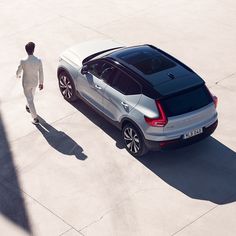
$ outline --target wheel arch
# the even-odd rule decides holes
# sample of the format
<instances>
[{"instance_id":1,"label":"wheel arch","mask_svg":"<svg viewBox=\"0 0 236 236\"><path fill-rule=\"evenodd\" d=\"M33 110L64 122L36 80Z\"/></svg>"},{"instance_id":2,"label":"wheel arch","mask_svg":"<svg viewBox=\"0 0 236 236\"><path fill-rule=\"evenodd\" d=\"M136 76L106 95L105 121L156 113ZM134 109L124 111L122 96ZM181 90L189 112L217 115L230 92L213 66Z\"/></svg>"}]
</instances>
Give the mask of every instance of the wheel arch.
<instances>
[{"instance_id":1,"label":"wheel arch","mask_svg":"<svg viewBox=\"0 0 236 236\"><path fill-rule=\"evenodd\" d=\"M71 76L67 69L63 67L59 67L57 70L57 76L59 79L59 75L63 72L64 72L70 76L71 78Z\"/></svg>"},{"instance_id":2,"label":"wheel arch","mask_svg":"<svg viewBox=\"0 0 236 236\"><path fill-rule=\"evenodd\" d=\"M126 150L134 156L137 157L141 156L148 152L148 150L146 146L146 143L144 135L141 129L134 121L129 118L123 118L121 125L122 131L123 134L123 129L127 124L131 124L136 130L140 135L141 136L140 139L141 139L140 141L141 145L140 148L139 153L131 153L133 152L129 150L126 144L125 145Z\"/></svg>"},{"instance_id":3,"label":"wheel arch","mask_svg":"<svg viewBox=\"0 0 236 236\"><path fill-rule=\"evenodd\" d=\"M60 66L57 70L57 73L58 81L60 81L60 78L59 78L61 73L65 73L65 74L71 82L72 90L73 92L74 90L74 94L72 91L72 97L68 99L64 97L64 95L62 94L65 100L70 101L68 102L76 101L78 99L77 92L76 88L75 81L72 76L66 68ZM59 83L59 88L60 86L60 82Z\"/></svg>"},{"instance_id":4,"label":"wheel arch","mask_svg":"<svg viewBox=\"0 0 236 236\"><path fill-rule=\"evenodd\" d=\"M135 122L129 118L127 117L123 118L121 121L121 126L120 124L121 130L122 130L126 124L130 123L132 125L136 128L137 128L140 133L144 139L144 135L141 129L138 125L139 124L135 124L137 123Z\"/></svg>"}]
</instances>

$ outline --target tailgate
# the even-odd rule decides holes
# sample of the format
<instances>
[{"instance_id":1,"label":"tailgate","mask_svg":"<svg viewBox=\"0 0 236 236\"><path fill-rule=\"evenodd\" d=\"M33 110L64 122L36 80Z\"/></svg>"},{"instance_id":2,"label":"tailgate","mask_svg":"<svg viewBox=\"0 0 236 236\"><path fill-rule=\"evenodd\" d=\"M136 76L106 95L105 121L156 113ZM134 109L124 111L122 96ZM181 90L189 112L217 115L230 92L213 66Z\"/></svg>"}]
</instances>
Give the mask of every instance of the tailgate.
<instances>
[{"instance_id":1,"label":"tailgate","mask_svg":"<svg viewBox=\"0 0 236 236\"><path fill-rule=\"evenodd\" d=\"M178 132L184 133L192 130L198 128L206 127L213 123L216 119L217 114L213 103L212 103L202 108L192 112L186 113L182 115L171 117L168 118L168 122L166 126L164 128L164 132L170 133L175 132L180 133Z\"/></svg>"}]
</instances>

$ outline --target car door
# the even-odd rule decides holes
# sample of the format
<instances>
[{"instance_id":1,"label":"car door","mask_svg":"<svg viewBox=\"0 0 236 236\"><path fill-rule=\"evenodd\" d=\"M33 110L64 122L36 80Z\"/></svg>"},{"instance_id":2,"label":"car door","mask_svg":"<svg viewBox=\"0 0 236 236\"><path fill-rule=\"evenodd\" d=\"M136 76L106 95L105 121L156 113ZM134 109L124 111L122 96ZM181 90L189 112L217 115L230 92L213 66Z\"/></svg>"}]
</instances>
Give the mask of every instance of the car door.
<instances>
[{"instance_id":1,"label":"car door","mask_svg":"<svg viewBox=\"0 0 236 236\"><path fill-rule=\"evenodd\" d=\"M123 117L127 117L131 111L138 103L141 97L141 86L135 81L127 74L118 68L114 68L112 73L110 73L107 77L102 75L103 81L109 85L105 88L103 104L106 109L107 115L113 120L119 122Z\"/></svg>"},{"instance_id":2,"label":"car door","mask_svg":"<svg viewBox=\"0 0 236 236\"><path fill-rule=\"evenodd\" d=\"M95 60L97 61L93 61L86 64L89 72L83 75L81 81L80 79L79 89L81 96L84 98L91 104L95 107L102 112L104 112L103 101L103 95L107 84L100 78L101 72L104 66L104 62L101 60Z\"/></svg>"}]
</instances>

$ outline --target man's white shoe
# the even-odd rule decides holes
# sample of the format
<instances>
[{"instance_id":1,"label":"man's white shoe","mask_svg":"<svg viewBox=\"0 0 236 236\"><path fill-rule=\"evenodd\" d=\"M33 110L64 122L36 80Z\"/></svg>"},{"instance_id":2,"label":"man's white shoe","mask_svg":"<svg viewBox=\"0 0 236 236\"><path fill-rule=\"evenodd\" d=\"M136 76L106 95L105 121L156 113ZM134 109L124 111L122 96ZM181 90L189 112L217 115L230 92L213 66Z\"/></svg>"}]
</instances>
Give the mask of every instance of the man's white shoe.
<instances>
[{"instance_id":1,"label":"man's white shoe","mask_svg":"<svg viewBox=\"0 0 236 236\"><path fill-rule=\"evenodd\" d=\"M38 118L34 118L32 122L32 123L36 125L40 123L39 122Z\"/></svg>"}]
</instances>

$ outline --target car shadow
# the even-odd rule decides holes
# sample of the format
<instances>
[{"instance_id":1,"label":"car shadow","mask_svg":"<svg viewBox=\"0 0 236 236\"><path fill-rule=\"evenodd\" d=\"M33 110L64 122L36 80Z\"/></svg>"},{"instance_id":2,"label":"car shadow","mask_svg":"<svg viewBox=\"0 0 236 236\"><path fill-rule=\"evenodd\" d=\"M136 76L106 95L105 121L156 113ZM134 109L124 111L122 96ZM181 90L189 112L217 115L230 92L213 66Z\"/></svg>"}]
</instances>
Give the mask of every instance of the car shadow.
<instances>
[{"instance_id":1,"label":"car shadow","mask_svg":"<svg viewBox=\"0 0 236 236\"><path fill-rule=\"evenodd\" d=\"M236 155L234 151L212 137L210 137L197 143L180 149L158 152L152 152L147 154L142 157L136 159L142 163L146 167L168 184L181 192L194 199L205 200L218 204L227 204L236 200L236 190L235 185L236 175ZM70 104L74 106L74 107L116 141L116 146L119 148L124 148L120 131L102 117L96 112L85 104L82 100Z\"/></svg>"},{"instance_id":2,"label":"car shadow","mask_svg":"<svg viewBox=\"0 0 236 236\"><path fill-rule=\"evenodd\" d=\"M121 135L121 134L117 128L109 122L102 116L98 114L98 112L93 109L93 108L89 106L83 101L79 99L75 102L68 103L70 104L79 111L85 116L92 122L106 133L114 140L116 141L116 148L117 146L120 150L121 149L125 148L123 142Z\"/></svg>"},{"instance_id":3,"label":"car shadow","mask_svg":"<svg viewBox=\"0 0 236 236\"><path fill-rule=\"evenodd\" d=\"M208 138L190 146L174 150L171 150L163 152L156 152L150 153L142 157L138 158L140 162L167 183L171 186L192 198L202 200L206 200L218 204L225 204L236 201L236 186L235 182L236 178L236 156L235 152L212 137Z\"/></svg>"},{"instance_id":4,"label":"car shadow","mask_svg":"<svg viewBox=\"0 0 236 236\"><path fill-rule=\"evenodd\" d=\"M80 146L71 138L65 133L61 131L59 131L45 121L42 117L38 116L40 123L36 126L37 128L42 134L47 141L49 145L59 152L65 155L75 156L75 157L80 160L84 160L88 158L87 157L83 152L83 150L81 146Z\"/></svg>"}]
</instances>

